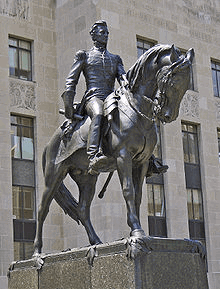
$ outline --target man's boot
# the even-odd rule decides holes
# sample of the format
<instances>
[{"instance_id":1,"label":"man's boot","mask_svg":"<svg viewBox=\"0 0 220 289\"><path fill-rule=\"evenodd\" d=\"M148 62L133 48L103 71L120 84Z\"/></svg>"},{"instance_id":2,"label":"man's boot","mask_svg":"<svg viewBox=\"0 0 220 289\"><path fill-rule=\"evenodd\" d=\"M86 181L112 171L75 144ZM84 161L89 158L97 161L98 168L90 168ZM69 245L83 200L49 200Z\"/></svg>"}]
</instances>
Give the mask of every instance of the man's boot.
<instances>
[{"instance_id":1,"label":"man's boot","mask_svg":"<svg viewBox=\"0 0 220 289\"><path fill-rule=\"evenodd\" d=\"M163 165L159 159L157 158L152 154L152 155L149 160L149 165L146 177L149 177L153 175L154 174L161 174L166 173L169 167L167 165Z\"/></svg>"},{"instance_id":2,"label":"man's boot","mask_svg":"<svg viewBox=\"0 0 220 289\"><path fill-rule=\"evenodd\" d=\"M91 120L90 130L89 133L87 147L87 152L89 160L90 161L89 166L88 173L93 174L91 175L97 174L106 166L108 158L104 155L103 154L100 148L101 130L103 116L102 115L98 115Z\"/></svg>"}]
</instances>

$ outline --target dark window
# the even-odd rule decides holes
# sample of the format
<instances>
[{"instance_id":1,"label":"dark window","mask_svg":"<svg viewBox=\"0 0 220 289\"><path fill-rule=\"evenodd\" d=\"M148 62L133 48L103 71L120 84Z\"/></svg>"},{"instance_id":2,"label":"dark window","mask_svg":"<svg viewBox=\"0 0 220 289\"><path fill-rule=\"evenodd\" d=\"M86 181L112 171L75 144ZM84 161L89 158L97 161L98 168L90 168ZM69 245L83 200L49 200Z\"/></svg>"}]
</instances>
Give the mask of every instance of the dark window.
<instances>
[{"instance_id":1,"label":"dark window","mask_svg":"<svg viewBox=\"0 0 220 289\"><path fill-rule=\"evenodd\" d=\"M20 260L30 258L33 253L33 242L35 235L36 222L35 219L35 185L34 162L34 136L33 119L28 117L13 115L11 117L11 145L12 167L12 183L13 217L14 239L14 256L15 260Z\"/></svg>"},{"instance_id":2,"label":"dark window","mask_svg":"<svg viewBox=\"0 0 220 289\"><path fill-rule=\"evenodd\" d=\"M217 130L218 140L218 149L219 163L220 161L220 130Z\"/></svg>"},{"instance_id":3,"label":"dark window","mask_svg":"<svg viewBox=\"0 0 220 289\"><path fill-rule=\"evenodd\" d=\"M12 194L13 202L13 212L14 218L19 219L34 219L34 196L35 192L34 188L30 187L20 186L13 186Z\"/></svg>"},{"instance_id":4,"label":"dark window","mask_svg":"<svg viewBox=\"0 0 220 289\"><path fill-rule=\"evenodd\" d=\"M25 117L17 116L11 116L11 152L12 158L20 159L33 160L34 160L34 148L33 129L33 120L34 119Z\"/></svg>"},{"instance_id":5,"label":"dark window","mask_svg":"<svg viewBox=\"0 0 220 289\"><path fill-rule=\"evenodd\" d=\"M199 240L203 243L205 243L204 213L203 210L203 202L201 186L200 166L199 159L198 136L197 130L197 126L192 124L186 123L182 123L183 150L184 154L185 173L187 193L187 206L188 210L189 230L190 238L192 239Z\"/></svg>"},{"instance_id":6,"label":"dark window","mask_svg":"<svg viewBox=\"0 0 220 289\"><path fill-rule=\"evenodd\" d=\"M32 80L32 74L31 47L31 43L32 42L19 39L13 37L9 37L9 75L18 78L26 80Z\"/></svg>"},{"instance_id":7,"label":"dark window","mask_svg":"<svg viewBox=\"0 0 220 289\"><path fill-rule=\"evenodd\" d=\"M21 260L30 259L32 257L33 253L33 242L14 242L14 260Z\"/></svg>"},{"instance_id":8,"label":"dark window","mask_svg":"<svg viewBox=\"0 0 220 289\"><path fill-rule=\"evenodd\" d=\"M137 52L138 58L143 54L149 49L155 45L157 43L155 42L146 40L139 38L137 38Z\"/></svg>"},{"instance_id":9,"label":"dark window","mask_svg":"<svg viewBox=\"0 0 220 289\"><path fill-rule=\"evenodd\" d=\"M166 221L165 208L165 199L163 185L161 184L147 184L148 207L148 215L149 235L152 236L163 237L167 237Z\"/></svg>"},{"instance_id":10,"label":"dark window","mask_svg":"<svg viewBox=\"0 0 220 289\"><path fill-rule=\"evenodd\" d=\"M149 235L152 236L163 237L167 237L166 217L165 202L165 198L163 182L163 175L154 175L146 178L147 187L148 209L148 217ZM156 42L152 41L145 40L137 37L137 50L138 58L148 50L156 44ZM157 129L158 141L153 153L154 153L154 156L162 162L161 142L160 125L159 120L157 123Z\"/></svg>"},{"instance_id":11,"label":"dark window","mask_svg":"<svg viewBox=\"0 0 220 289\"><path fill-rule=\"evenodd\" d=\"M182 130L183 142L184 160L185 163L198 164L199 164L198 144L197 137L197 127L194 125L183 123L182 124Z\"/></svg>"},{"instance_id":12,"label":"dark window","mask_svg":"<svg viewBox=\"0 0 220 289\"><path fill-rule=\"evenodd\" d=\"M213 84L214 96L219 97L220 97L220 62L212 61L211 61L212 77Z\"/></svg>"},{"instance_id":13,"label":"dark window","mask_svg":"<svg viewBox=\"0 0 220 289\"><path fill-rule=\"evenodd\" d=\"M166 216L165 195L164 190L163 179L163 175L154 175L151 177L146 178L147 187L148 209L148 215L149 235L152 236L163 237L167 237ZM160 125L158 120L157 125L157 127L158 141L153 153L154 153L154 156L162 162L161 141Z\"/></svg>"}]
</instances>

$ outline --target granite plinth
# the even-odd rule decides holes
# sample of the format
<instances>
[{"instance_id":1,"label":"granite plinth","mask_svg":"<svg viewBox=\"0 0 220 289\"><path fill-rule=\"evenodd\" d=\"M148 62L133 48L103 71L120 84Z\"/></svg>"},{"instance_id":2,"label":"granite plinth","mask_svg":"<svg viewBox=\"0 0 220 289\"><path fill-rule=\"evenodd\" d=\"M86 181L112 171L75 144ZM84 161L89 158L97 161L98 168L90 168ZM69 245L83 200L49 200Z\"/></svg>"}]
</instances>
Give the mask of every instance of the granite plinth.
<instances>
[{"instance_id":1,"label":"granite plinth","mask_svg":"<svg viewBox=\"0 0 220 289\"><path fill-rule=\"evenodd\" d=\"M57 254L50 254L43 256L44 264L40 270L36 270L36 265L34 259L18 262L12 266L9 272L9 289L85 289L98 289L102 288L107 289L172 289L176 288L187 289L208 289L205 259L201 257L201 252L198 251L194 245L187 241L181 240L149 238L149 252L138 255L134 260L127 260L127 249L125 240L122 240L107 244L99 245L95 248L96 253L94 259L90 258L90 265L88 261L88 251L90 247L75 249Z\"/></svg>"}]
</instances>

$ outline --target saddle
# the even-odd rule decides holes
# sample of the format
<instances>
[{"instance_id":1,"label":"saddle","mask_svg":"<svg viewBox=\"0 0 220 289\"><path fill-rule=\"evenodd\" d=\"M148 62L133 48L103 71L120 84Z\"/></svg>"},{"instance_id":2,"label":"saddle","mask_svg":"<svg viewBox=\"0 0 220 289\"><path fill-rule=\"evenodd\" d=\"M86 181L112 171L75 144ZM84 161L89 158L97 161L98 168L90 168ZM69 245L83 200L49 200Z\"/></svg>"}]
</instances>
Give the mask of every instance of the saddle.
<instances>
[{"instance_id":1,"label":"saddle","mask_svg":"<svg viewBox=\"0 0 220 289\"><path fill-rule=\"evenodd\" d=\"M60 127L61 132L60 135L60 142L57 156L55 162L56 164L61 162L67 158L79 149L87 147L87 141L88 133L90 125L90 118L86 115L81 115L81 119L77 113L77 118L75 118L71 121L69 120L65 120ZM117 91L110 94L106 99L103 104L105 120L103 126L103 135L106 135L109 128L109 123L111 119L111 115L112 111L118 107L118 101L120 98L119 94ZM75 107L80 107L80 104L75 104Z\"/></svg>"}]
</instances>

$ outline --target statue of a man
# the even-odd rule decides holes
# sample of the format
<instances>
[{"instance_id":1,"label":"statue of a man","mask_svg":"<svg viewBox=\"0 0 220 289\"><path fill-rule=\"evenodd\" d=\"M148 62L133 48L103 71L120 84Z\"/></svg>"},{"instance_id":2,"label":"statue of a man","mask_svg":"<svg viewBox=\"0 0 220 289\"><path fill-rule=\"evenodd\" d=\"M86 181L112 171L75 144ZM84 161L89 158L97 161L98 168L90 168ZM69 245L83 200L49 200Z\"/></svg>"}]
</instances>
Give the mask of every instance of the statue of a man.
<instances>
[{"instance_id":1,"label":"statue of a man","mask_svg":"<svg viewBox=\"0 0 220 289\"><path fill-rule=\"evenodd\" d=\"M117 79L120 85L126 86L128 84L122 61L120 56L112 54L107 51L108 34L109 33L106 22L101 20L96 22L90 29L90 34L93 41L94 45L89 51L79 51L77 52L70 72L66 80L66 90L62 97L64 102L65 110L65 115L68 119L72 119L74 113L73 102L77 84L82 71L86 82L85 107L85 111L91 119L87 148L87 152L89 160L89 172L94 173L93 168L101 166L107 161L107 157L102 152L99 148L100 147L101 129L103 117L103 102L109 94L111 94L114 90L115 79Z\"/></svg>"}]
</instances>

